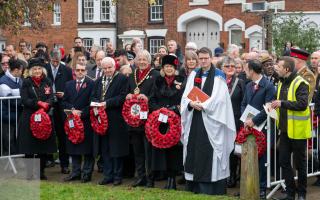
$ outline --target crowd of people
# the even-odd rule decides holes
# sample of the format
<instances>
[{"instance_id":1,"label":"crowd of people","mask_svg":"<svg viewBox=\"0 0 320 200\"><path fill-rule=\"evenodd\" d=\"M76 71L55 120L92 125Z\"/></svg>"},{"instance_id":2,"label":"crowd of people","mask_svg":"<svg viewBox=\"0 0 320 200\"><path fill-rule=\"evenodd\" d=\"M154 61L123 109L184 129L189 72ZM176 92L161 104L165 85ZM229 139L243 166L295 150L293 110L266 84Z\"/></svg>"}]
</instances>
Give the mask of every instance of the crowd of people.
<instances>
[{"instance_id":1,"label":"crowd of people","mask_svg":"<svg viewBox=\"0 0 320 200\"><path fill-rule=\"evenodd\" d=\"M7 145L11 144L10 154L21 153L27 158L40 157L40 178L46 180L45 168L54 165L53 153L58 152L61 173L68 174L63 181L81 180L85 183L91 181L96 159L98 171L104 175L99 185L121 185L123 177L137 177L132 186L154 187L154 181L167 179L166 189L176 189L176 183L185 184L186 190L198 193L226 195L226 187L236 187L240 174L240 159L234 152L236 136L242 127L249 129L262 124L267 120L267 114L263 106L270 102L272 108L277 110L278 118L275 122L280 133L279 158L287 189L283 199L305 199L307 183L306 150L307 140L311 138L311 121L309 103L314 102L316 115L320 115L320 95L318 74L320 70L320 51L313 52L310 59L309 53L302 49L286 46L284 56L278 57L266 51L253 48L247 53L240 53L241 49L237 45L231 44L226 51L219 47L212 51L205 47L199 48L192 41L186 44L184 54L174 40L169 40L166 46L160 46L158 52L154 55L143 49L142 41L136 38L122 49L115 50L110 42L103 48L94 44L89 52L84 48L82 39L78 36L74 40L74 46L66 56L64 48L49 50L46 44L42 42L38 43L35 49L29 50L26 41L20 40L18 50L12 45L8 45L1 55L0 97L21 96L17 107L5 101L1 111L3 117L1 125L4 152L8 153ZM156 148L146 136L147 125L132 127L125 122L122 113L123 103L135 98L147 101L149 109L149 114L162 108L166 108L178 115L181 120L181 141L168 148ZM31 121L40 108L49 115L52 123L51 135L45 139L36 138L32 132ZM79 143L72 142L67 135L64 126L67 117L66 110L82 119L84 130L84 140ZM104 109L108 118L108 127L105 134L96 134L91 121L93 107L92 102L98 102ZM260 199L265 199L267 186L266 159L266 151L259 158ZM258 110L258 114L242 122L240 118L249 105ZM195 87L208 97L205 101L189 98ZM170 129L170 124L162 119L158 129L164 136ZM295 165L298 172L298 184L295 185L291 159L292 152ZM15 139L15 124L18 120L18 137ZM182 179L176 182L176 176L183 174ZM72 162L71 172L68 165L70 157ZM314 184L320 186L320 176ZM266 129L261 130L266 136Z\"/></svg>"}]
</instances>

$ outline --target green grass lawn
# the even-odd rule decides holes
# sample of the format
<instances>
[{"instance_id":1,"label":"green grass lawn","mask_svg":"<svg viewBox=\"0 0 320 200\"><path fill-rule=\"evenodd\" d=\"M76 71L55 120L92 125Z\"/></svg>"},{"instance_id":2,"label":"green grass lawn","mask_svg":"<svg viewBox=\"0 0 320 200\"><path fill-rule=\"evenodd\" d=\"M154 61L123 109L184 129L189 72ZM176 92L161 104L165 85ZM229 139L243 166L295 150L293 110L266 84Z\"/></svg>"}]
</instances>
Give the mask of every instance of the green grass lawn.
<instances>
[{"instance_id":1,"label":"green grass lawn","mask_svg":"<svg viewBox=\"0 0 320 200\"><path fill-rule=\"evenodd\" d=\"M134 188L124 186L120 187L106 186L101 186L89 184L83 184L75 183L69 184L63 183L45 182L41 182L41 200L102 200L210 200L235 200L236 198L220 196L196 195L192 193L180 191L169 191L161 189L153 188L155 189L138 188Z\"/></svg>"}]
</instances>

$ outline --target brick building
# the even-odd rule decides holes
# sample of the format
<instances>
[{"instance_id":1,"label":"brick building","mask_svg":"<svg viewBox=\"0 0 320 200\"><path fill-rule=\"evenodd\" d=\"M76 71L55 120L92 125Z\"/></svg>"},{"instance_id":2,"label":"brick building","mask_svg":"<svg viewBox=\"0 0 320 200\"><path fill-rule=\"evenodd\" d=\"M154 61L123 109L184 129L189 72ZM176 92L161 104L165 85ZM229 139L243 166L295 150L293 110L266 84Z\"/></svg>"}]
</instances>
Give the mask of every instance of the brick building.
<instances>
[{"instance_id":1,"label":"brick building","mask_svg":"<svg viewBox=\"0 0 320 200\"><path fill-rule=\"evenodd\" d=\"M156 4L149 5L147 0L119 0L116 6L112 4L110 0L61 0L55 4L53 13L47 13L49 27L41 33L34 33L27 28L18 36L14 36L7 32L0 33L0 45L12 43L17 44L20 38L30 41L33 46L39 41L43 41L47 43L50 48L57 46L63 46L67 49L71 48L73 44L73 38L78 35L84 39L84 44L88 48L94 44L105 46L106 41L110 41L119 47L127 43L131 43L132 38L137 37L141 38L144 43L144 47L154 53L156 52L158 47L170 39L174 39L183 47L187 41L193 41L197 43L199 47L207 46L213 49L219 45L225 48L231 43L235 43L247 50L252 47L262 48L263 38L264 33L262 27L262 12L242 12L248 8L255 9L263 9L263 3L258 4L263 0L156 0ZM294 11L303 11L308 19L308 23L312 23L315 26L320 27L320 5L317 0L286 0L279 4L274 3L270 13L283 12L288 14ZM246 5L242 3L259 3L254 5ZM283 5L284 10L277 9Z\"/></svg>"}]
</instances>

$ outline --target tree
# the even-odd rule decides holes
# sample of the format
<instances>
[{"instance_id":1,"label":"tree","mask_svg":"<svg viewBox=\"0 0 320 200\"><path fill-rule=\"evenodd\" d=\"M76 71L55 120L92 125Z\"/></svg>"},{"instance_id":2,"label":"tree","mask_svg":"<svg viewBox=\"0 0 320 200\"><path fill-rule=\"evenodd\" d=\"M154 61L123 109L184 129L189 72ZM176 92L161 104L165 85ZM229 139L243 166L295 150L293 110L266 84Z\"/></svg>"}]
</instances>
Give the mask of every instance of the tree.
<instances>
[{"instance_id":1,"label":"tree","mask_svg":"<svg viewBox=\"0 0 320 200\"><path fill-rule=\"evenodd\" d=\"M304 13L293 13L295 14L283 15L278 15L274 16L272 23L272 36L273 46L275 51L277 55L282 55L286 42L291 42L295 46L297 46L306 50L309 52L312 52L316 50L320 47L320 30L316 27L314 27L314 24L309 22L309 19L302 14Z\"/></svg>"},{"instance_id":2,"label":"tree","mask_svg":"<svg viewBox=\"0 0 320 200\"><path fill-rule=\"evenodd\" d=\"M10 30L16 33L27 23L35 30L40 29L45 27L44 13L47 11L51 11L54 0L43 0L39 1L35 0L0 0L0 28Z\"/></svg>"}]
</instances>

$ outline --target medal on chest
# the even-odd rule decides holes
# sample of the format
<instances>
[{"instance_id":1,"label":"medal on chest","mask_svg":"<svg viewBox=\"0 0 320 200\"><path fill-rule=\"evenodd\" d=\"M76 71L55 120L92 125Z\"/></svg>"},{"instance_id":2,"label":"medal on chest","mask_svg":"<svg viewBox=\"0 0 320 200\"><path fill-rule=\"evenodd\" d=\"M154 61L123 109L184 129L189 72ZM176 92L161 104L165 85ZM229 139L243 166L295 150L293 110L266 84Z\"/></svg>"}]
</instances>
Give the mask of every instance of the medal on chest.
<instances>
[{"instance_id":1,"label":"medal on chest","mask_svg":"<svg viewBox=\"0 0 320 200\"><path fill-rule=\"evenodd\" d=\"M146 75L138 82L137 77L137 72L138 74L137 68L134 73L134 79L136 84L136 88L134 90L134 94L140 94L141 91L139 87L145 80L149 78L149 75L152 70L151 68Z\"/></svg>"},{"instance_id":2,"label":"medal on chest","mask_svg":"<svg viewBox=\"0 0 320 200\"><path fill-rule=\"evenodd\" d=\"M45 86L44 88L45 92L46 95L50 95L51 94L51 90L49 86Z\"/></svg>"}]
</instances>

